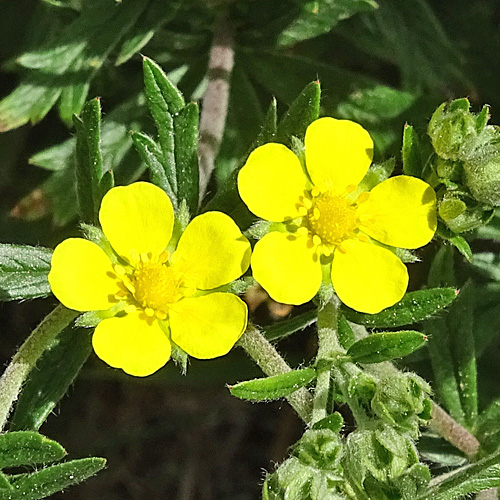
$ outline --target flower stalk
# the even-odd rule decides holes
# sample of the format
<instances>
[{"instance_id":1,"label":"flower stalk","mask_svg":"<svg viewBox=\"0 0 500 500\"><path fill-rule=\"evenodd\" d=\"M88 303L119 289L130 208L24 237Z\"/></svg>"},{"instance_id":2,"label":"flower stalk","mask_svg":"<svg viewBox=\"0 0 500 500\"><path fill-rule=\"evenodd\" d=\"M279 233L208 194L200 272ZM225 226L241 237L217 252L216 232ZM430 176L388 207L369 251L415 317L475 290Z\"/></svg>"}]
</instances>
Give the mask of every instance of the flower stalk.
<instances>
[{"instance_id":1,"label":"flower stalk","mask_svg":"<svg viewBox=\"0 0 500 500\"><path fill-rule=\"evenodd\" d=\"M22 386L30 372L34 367L45 351L50 348L61 331L65 328L77 317L79 313L59 305L50 313L45 318L35 329L27 339L21 346L10 362L0 379L0 431L4 430L9 415L13 405L17 399L21 390Z\"/></svg>"},{"instance_id":2,"label":"flower stalk","mask_svg":"<svg viewBox=\"0 0 500 500\"><path fill-rule=\"evenodd\" d=\"M331 358L333 353L338 349L337 330L337 313L340 302L334 295L330 302L318 310L318 320L317 324L318 332L318 352L316 362L317 377L314 397L311 423L314 424L327 416L327 406L331 380Z\"/></svg>"},{"instance_id":3,"label":"flower stalk","mask_svg":"<svg viewBox=\"0 0 500 500\"><path fill-rule=\"evenodd\" d=\"M255 326L249 326L246 331L238 341L238 345L241 346L262 370L266 375L271 376L277 375L291 371L291 368L281 356L275 348L262 334ZM304 422L308 424L311 420L312 398L309 392L304 387L287 396L287 400Z\"/></svg>"}]
</instances>

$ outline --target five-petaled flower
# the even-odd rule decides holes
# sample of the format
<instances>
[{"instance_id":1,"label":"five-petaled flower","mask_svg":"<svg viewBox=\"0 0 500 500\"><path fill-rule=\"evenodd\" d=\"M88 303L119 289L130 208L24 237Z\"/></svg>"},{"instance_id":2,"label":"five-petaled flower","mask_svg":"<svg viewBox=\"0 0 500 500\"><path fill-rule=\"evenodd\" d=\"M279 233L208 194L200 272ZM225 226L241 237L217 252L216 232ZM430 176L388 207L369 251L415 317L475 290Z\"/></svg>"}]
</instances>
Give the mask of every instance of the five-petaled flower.
<instances>
[{"instance_id":1,"label":"five-petaled flower","mask_svg":"<svg viewBox=\"0 0 500 500\"><path fill-rule=\"evenodd\" d=\"M251 211L257 216L279 224L271 224L271 231L256 243L252 257L253 276L276 301L292 304L302 304L313 298L320 288L324 274L330 279L339 298L347 305L362 312L376 313L400 300L407 289L408 275L405 265L387 246L415 249L429 243L436 229L436 197L432 188L422 180L403 175L387 179L374 187L370 192L363 192L360 185L372 161L373 143L367 131L352 121L329 118L316 119L307 129L305 137L305 171L298 157L283 144L269 143L254 149L239 174L238 183L240 195Z\"/></svg>"},{"instance_id":2,"label":"five-petaled flower","mask_svg":"<svg viewBox=\"0 0 500 500\"><path fill-rule=\"evenodd\" d=\"M53 254L49 280L53 293L66 307L79 311L99 311L108 310L107 317L97 325L93 337L93 347L99 357L113 367L120 368L131 375L148 376L160 368L171 358L171 341L193 357L205 359L221 356L229 351L247 326L247 309L246 304L233 294L213 290L238 278L247 270L250 262L250 244L230 217L219 212L208 212L194 218L179 238L175 236L173 208L169 198L161 189L149 183L138 182L128 186L112 188L103 198L99 214L99 219L104 233L111 246L106 252L97 244L81 238L69 238L58 245Z\"/></svg>"}]
</instances>

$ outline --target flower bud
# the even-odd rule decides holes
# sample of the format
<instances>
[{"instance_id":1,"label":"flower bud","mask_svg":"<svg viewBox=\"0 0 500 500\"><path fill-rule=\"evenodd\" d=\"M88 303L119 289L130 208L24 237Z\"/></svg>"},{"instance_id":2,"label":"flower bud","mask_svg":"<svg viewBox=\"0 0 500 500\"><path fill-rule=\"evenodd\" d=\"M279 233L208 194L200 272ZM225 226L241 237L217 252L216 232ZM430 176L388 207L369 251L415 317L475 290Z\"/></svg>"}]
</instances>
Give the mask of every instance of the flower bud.
<instances>
[{"instance_id":1,"label":"flower bud","mask_svg":"<svg viewBox=\"0 0 500 500\"><path fill-rule=\"evenodd\" d=\"M428 133L431 138L433 146L437 154L441 157L448 160L459 160L459 152L462 144L467 138L476 134L477 130L476 116L469 112L470 104L467 99L458 99L449 103L443 103L434 113L429 123L428 129Z\"/></svg>"}]
</instances>

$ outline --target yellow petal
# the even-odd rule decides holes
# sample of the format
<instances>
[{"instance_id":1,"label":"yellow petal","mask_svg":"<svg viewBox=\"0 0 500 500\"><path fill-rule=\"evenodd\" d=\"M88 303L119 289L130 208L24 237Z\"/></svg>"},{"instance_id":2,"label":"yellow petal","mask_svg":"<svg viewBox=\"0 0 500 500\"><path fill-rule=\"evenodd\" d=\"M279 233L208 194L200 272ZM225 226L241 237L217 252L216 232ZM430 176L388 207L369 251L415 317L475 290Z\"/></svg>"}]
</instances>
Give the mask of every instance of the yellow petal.
<instances>
[{"instance_id":1,"label":"yellow petal","mask_svg":"<svg viewBox=\"0 0 500 500\"><path fill-rule=\"evenodd\" d=\"M307 186L307 179L297 156L284 145L275 143L269 143L255 149L250 155L246 163L239 172L238 179L238 187L241 198L251 211L259 217L272 221L278 222L299 217L298 204Z\"/></svg>"},{"instance_id":2,"label":"yellow petal","mask_svg":"<svg viewBox=\"0 0 500 500\"><path fill-rule=\"evenodd\" d=\"M347 120L339 120L325 116L315 121L307 128L305 138L306 164L308 172L314 184L321 189L331 190L338 194L342 194L349 185L357 186L367 172L373 158L373 142L369 134L360 124Z\"/></svg>"},{"instance_id":3,"label":"yellow petal","mask_svg":"<svg viewBox=\"0 0 500 500\"><path fill-rule=\"evenodd\" d=\"M318 291L322 280L321 266L311 241L307 236L295 236L288 233L272 232L262 238L255 246L252 256L252 264L253 276L274 300L283 303L296 305L305 303L314 297Z\"/></svg>"},{"instance_id":4,"label":"yellow petal","mask_svg":"<svg viewBox=\"0 0 500 500\"><path fill-rule=\"evenodd\" d=\"M251 251L249 241L242 234L239 228L229 216L220 212L208 212L194 218L188 225L180 239L175 253L172 259L176 268L183 273L189 285L201 289L212 289L230 282L240 277L249 268Z\"/></svg>"},{"instance_id":5,"label":"yellow petal","mask_svg":"<svg viewBox=\"0 0 500 500\"><path fill-rule=\"evenodd\" d=\"M170 357L171 351L170 341L160 327L156 320L145 321L144 313L132 313L122 317L114 317L101 321L95 330L92 341L94 350L98 357L114 368L120 368L128 374L141 377L151 375L166 364Z\"/></svg>"},{"instance_id":6,"label":"yellow petal","mask_svg":"<svg viewBox=\"0 0 500 500\"><path fill-rule=\"evenodd\" d=\"M163 251L171 238L174 220L172 203L164 191L151 183L143 182L137 182L130 185L112 188L103 198L99 214L99 219L104 233L117 253L124 258L129 259L131 249L140 254L150 252L156 255Z\"/></svg>"},{"instance_id":7,"label":"yellow petal","mask_svg":"<svg viewBox=\"0 0 500 500\"><path fill-rule=\"evenodd\" d=\"M332 264L331 279L336 292L342 302L348 306L358 311L374 314L398 302L404 296L408 283L408 273L404 263L390 251L372 243L366 243L352 239L342 242L343 252L336 250Z\"/></svg>"},{"instance_id":8,"label":"yellow petal","mask_svg":"<svg viewBox=\"0 0 500 500\"><path fill-rule=\"evenodd\" d=\"M169 312L171 335L172 340L191 356L202 359L210 359L227 354L245 330L247 322L247 305L235 295L224 293L213 293L204 296L183 299L175 304Z\"/></svg>"},{"instance_id":9,"label":"yellow petal","mask_svg":"<svg viewBox=\"0 0 500 500\"><path fill-rule=\"evenodd\" d=\"M92 242L79 238L71 238L65 240L56 247L52 255L51 268L48 278L52 291L58 300L68 308L81 311L106 310L114 304L108 299L118 291L116 280L109 277L113 270L111 262L103 250Z\"/></svg>"},{"instance_id":10,"label":"yellow petal","mask_svg":"<svg viewBox=\"0 0 500 500\"><path fill-rule=\"evenodd\" d=\"M432 238L436 230L437 223L436 206L436 196L434 190L425 182L416 178L403 175L387 179L372 189L367 200L360 205L358 211L362 221L362 230L373 238L387 245L411 249L420 247L428 243Z\"/></svg>"}]
</instances>

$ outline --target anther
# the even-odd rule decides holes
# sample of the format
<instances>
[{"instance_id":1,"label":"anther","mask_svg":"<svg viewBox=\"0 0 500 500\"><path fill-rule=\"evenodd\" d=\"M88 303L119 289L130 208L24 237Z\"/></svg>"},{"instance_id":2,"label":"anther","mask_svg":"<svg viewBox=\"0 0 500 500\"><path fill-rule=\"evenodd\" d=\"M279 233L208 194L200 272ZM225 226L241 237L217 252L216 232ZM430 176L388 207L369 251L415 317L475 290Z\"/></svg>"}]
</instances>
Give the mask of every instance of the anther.
<instances>
[{"instance_id":1,"label":"anther","mask_svg":"<svg viewBox=\"0 0 500 500\"><path fill-rule=\"evenodd\" d=\"M165 320L167 316L167 314L165 312L161 311L156 311L155 313L157 318L161 320Z\"/></svg>"},{"instance_id":2,"label":"anther","mask_svg":"<svg viewBox=\"0 0 500 500\"><path fill-rule=\"evenodd\" d=\"M364 202L367 201L370 196L370 193L368 192L362 192L358 197L356 201L359 205L360 204Z\"/></svg>"},{"instance_id":3,"label":"anther","mask_svg":"<svg viewBox=\"0 0 500 500\"><path fill-rule=\"evenodd\" d=\"M303 202L303 204L308 210L311 209L312 205L312 201L308 198L304 198L302 202Z\"/></svg>"},{"instance_id":4,"label":"anther","mask_svg":"<svg viewBox=\"0 0 500 500\"><path fill-rule=\"evenodd\" d=\"M311 189L311 194L314 198L315 197L319 196L320 192L319 188L315 186Z\"/></svg>"},{"instance_id":5,"label":"anther","mask_svg":"<svg viewBox=\"0 0 500 500\"><path fill-rule=\"evenodd\" d=\"M362 242L369 242L369 237L366 235L361 233L361 234L358 235L358 239Z\"/></svg>"},{"instance_id":6,"label":"anther","mask_svg":"<svg viewBox=\"0 0 500 500\"><path fill-rule=\"evenodd\" d=\"M127 305L124 310L125 310L126 313L132 313L136 312L137 309L135 305L131 304L129 305Z\"/></svg>"},{"instance_id":7,"label":"anther","mask_svg":"<svg viewBox=\"0 0 500 500\"><path fill-rule=\"evenodd\" d=\"M355 191L357 186L353 184L346 186L346 192L347 194L351 193Z\"/></svg>"},{"instance_id":8,"label":"anther","mask_svg":"<svg viewBox=\"0 0 500 500\"><path fill-rule=\"evenodd\" d=\"M307 208L304 206L300 206L298 209L298 213L302 216L306 216L308 212Z\"/></svg>"},{"instance_id":9,"label":"anther","mask_svg":"<svg viewBox=\"0 0 500 500\"><path fill-rule=\"evenodd\" d=\"M320 212L318 208L316 206L313 211L313 217L315 220L319 220L320 216Z\"/></svg>"},{"instance_id":10,"label":"anther","mask_svg":"<svg viewBox=\"0 0 500 500\"><path fill-rule=\"evenodd\" d=\"M122 266L118 264L117 264L115 265L114 266L114 270L118 276L125 276L126 274L125 268Z\"/></svg>"},{"instance_id":11,"label":"anther","mask_svg":"<svg viewBox=\"0 0 500 500\"><path fill-rule=\"evenodd\" d=\"M145 314L149 317L153 317L155 316L155 312L152 308L146 307L144 310Z\"/></svg>"},{"instance_id":12,"label":"anther","mask_svg":"<svg viewBox=\"0 0 500 500\"><path fill-rule=\"evenodd\" d=\"M313 238L313 243L316 247L317 246L321 245L322 241L320 237L318 235L314 235Z\"/></svg>"},{"instance_id":13,"label":"anther","mask_svg":"<svg viewBox=\"0 0 500 500\"><path fill-rule=\"evenodd\" d=\"M309 232L307 228L308 227L302 226L297 229L297 234L301 236L306 236Z\"/></svg>"}]
</instances>

